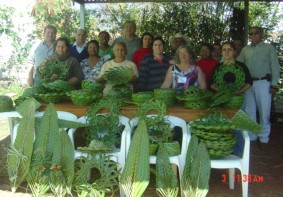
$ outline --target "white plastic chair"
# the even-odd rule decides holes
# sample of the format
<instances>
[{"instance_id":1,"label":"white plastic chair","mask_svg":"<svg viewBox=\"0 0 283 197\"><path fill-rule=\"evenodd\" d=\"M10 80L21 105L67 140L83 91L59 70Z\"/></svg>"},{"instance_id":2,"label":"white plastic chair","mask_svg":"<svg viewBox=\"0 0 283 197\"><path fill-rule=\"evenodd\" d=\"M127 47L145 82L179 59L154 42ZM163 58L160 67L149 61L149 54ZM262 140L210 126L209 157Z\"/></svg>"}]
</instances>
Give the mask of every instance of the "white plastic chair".
<instances>
[{"instance_id":1,"label":"white plastic chair","mask_svg":"<svg viewBox=\"0 0 283 197\"><path fill-rule=\"evenodd\" d=\"M126 138L129 138L131 133L130 127L129 124L129 120L127 117L119 115L119 123L125 126L123 131L122 132L120 149L114 152L106 153L106 155L109 155L111 160L117 162L122 170L125 164L126 152ZM69 128L68 134L74 146L75 146L74 141L74 135L77 130L78 129L72 128L70 130ZM87 157L87 153L77 150L75 150L75 159L80 157L82 156ZM76 121L82 123L87 123L87 116L82 116Z\"/></svg>"},{"instance_id":2,"label":"white plastic chair","mask_svg":"<svg viewBox=\"0 0 283 197\"><path fill-rule=\"evenodd\" d=\"M244 179L244 176L248 176L249 174L249 168L250 148L250 140L247 130L246 132L245 130L241 132L243 136L244 140L244 146L243 155L241 159L240 157L233 155L229 155L225 157L218 160L211 160L211 168L224 169L229 169L229 187L230 189L234 189L234 182L235 168L238 168L241 172L241 180L245 180ZM248 197L248 181L244 182L245 181L242 181L242 196L244 197Z\"/></svg>"},{"instance_id":3,"label":"white plastic chair","mask_svg":"<svg viewBox=\"0 0 283 197\"><path fill-rule=\"evenodd\" d=\"M171 165L172 164L176 164L174 165L178 166L179 172L179 179L181 180L184 168L186 155L188 146L191 136L190 132L187 130L187 126L186 122L182 119L174 116L168 115L167 114L164 118L164 120L168 120L169 123L170 121L170 128L173 128L177 126L181 128L182 130L182 136L181 153L178 155L169 157ZM138 125L139 118L137 117L134 118L130 120L130 125L132 129ZM150 156L150 163L152 164L156 164L156 156ZM127 148L126 149L128 150L130 145L130 141L127 141L126 144L127 144ZM147 115L147 117L153 117L157 115L155 114L153 115Z\"/></svg>"},{"instance_id":4,"label":"white plastic chair","mask_svg":"<svg viewBox=\"0 0 283 197\"><path fill-rule=\"evenodd\" d=\"M78 118L77 117L77 116L69 112L61 111L57 111L58 119L66 120L71 121L72 121L76 122ZM13 129L12 134L13 132L12 136L11 141L12 139L12 145L15 141L16 137L19 125L20 124L16 124ZM42 117L44 113L45 112L36 112L35 117ZM69 128L65 128L66 131Z\"/></svg>"},{"instance_id":5,"label":"white plastic chair","mask_svg":"<svg viewBox=\"0 0 283 197\"><path fill-rule=\"evenodd\" d=\"M0 117L3 117L8 118L9 123L10 133L11 142L13 142L14 137L13 134L13 130L17 123L16 118L21 118L22 116L16 111L12 111L8 112L2 112L0 113Z\"/></svg>"}]
</instances>

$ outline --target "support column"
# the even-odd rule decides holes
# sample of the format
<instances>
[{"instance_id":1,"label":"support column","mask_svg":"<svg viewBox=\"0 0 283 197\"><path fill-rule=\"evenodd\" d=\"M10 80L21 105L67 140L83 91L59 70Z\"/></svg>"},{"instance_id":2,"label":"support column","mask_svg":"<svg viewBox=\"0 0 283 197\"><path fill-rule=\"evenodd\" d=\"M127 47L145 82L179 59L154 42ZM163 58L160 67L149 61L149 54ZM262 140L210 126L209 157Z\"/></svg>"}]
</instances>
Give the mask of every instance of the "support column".
<instances>
[{"instance_id":1,"label":"support column","mask_svg":"<svg viewBox=\"0 0 283 197\"><path fill-rule=\"evenodd\" d=\"M85 29L85 4L81 3L83 4L80 4L80 28Z\"/></svg>"},{"instance_id":2,"label":"support column","mask_svg":"<svg viewBox=\"0 0 283 197\"><path fill-rule=\"evenodd\" d=\"M246 45L248 43L248 39L249 23L249 17L248 19L249 11L249 0L245 0L244 5L244 16L245 20L244 18L245 24L245 28L244 30L245 34L244 36Z\"/></svg>"}]
</instances>

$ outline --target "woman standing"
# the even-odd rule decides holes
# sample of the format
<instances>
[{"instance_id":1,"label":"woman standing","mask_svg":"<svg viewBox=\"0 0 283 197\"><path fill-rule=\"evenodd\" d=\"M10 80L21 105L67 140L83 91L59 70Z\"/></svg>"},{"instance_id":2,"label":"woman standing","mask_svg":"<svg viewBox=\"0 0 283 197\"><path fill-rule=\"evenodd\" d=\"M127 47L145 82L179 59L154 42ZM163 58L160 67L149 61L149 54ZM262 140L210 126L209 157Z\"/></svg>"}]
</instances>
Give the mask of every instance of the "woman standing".
<instances>
[{"instance_id":1,"label":"woman standing","mask_svg":"<svg viewBox=\"0 0 283 197\"><path fill-rule=\"evenodd\" d=\"M151 91L160 87L163 82L165 78L166 73L169 67L169 62L170 58L164 54L164 47L165 43L163 39L160 37L156 37L153 42L153 54L146 55L142 60L140 66L139 73L139 77L136 86L135 90L136 92L145 91Z\"/></svg>"},{"instance_id":2,"label":"woman standing","mask_svg":"<svg viewBox=\"0 0 283 197\"><path fill-rule=\"evenodd\" d=\"M175 59L176 64L172 65L168 70L164 81L162 85L161 84L161 88L167 88L171 87L171 86L177 90L177 92L181 92L185 90L189 86L198 86L202 89L206 89L206 82L204 73L202 71L198 66L194 65L194 54L187 46L183 45L178 48L176 52Z\"/></svg>"},{"instance_id":3,"label":"woman standing","mask_svg":"<svg viewBox=\"0 0 283 197\"><path fill-rule=\"evenodd\" d=\"M107 60L101 57L100 58L98 54L99 48L99 42L95 40L92 40L87 43L87 51L89 55L89 57L88 58L81 61L80 65L82 69L84 75L84 79L90 81L96 81L100 73L102 65L107 61Z\"/></svg>"},{"instance_id":4,"label":"woman standing","mask_svg":"<svg viewBox=\"0 0 283 197\"><path fill-rule=\"evenodd\" d=\"M142 61L143 57L147 55L152 53L152 43L154 38L153 35L147 32L142 34L141 40L142 48L134 52L132 60L136 65L139 70L141 59Z\"/></svg>"},{"instance_id":5,"label":"woman standing","mask_svg":"<svg viewBox=\"0 0 283 197\"><path fill-rule=\"evenodd\" d=\"M235 45L231 42L224 42L222 46L222 50L223 62L217 65L213 71L212 75L211 80L210 79L211 84L210 88L216 91L219 89L215 83L215 79L214 76L225 66L229 65L233 65L237 67L240 67L241 69L244 73L245 74L244 85L237 90L235 90L237 94L241 94L245 92L246 90L250 88L253 83L250 73L246 65L239 61L235 60L236 49ZM223 76L223 82L227 84L236 82L235 81L237 76L230 72L226 72L228 73Z\"/></svg>"}]
</instances>

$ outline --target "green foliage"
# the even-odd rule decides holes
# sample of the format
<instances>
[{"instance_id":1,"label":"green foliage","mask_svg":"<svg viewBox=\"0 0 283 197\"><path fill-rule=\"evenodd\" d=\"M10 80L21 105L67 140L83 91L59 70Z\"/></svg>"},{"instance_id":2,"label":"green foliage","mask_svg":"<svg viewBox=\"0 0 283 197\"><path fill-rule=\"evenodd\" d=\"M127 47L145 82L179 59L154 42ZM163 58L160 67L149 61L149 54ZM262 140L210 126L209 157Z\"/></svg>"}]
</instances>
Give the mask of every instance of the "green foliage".
<instances>
[{"instance_id":1,"label":"green foliage","mask_svg":"<svg viewBox=\"0 0 283 197\"><path fill-rule=\"evenodd\" d=\"M25 60L31 47L31 37L29 36L28 35L26 39L23 39L21 35L26 29L26 27L24 23L15 25L13 21L14 19L15 9L11 7L10 7L2 6L4 7L0 7L0 39L2 34L7 36L8 40L10 40L13 48L11 52L11 55L8 60L3 66L4 71L8 71L8 75L12 75L16 74L12 72L12 69L18 71ZM2 44L0 40L0 48Z\"/></svg>"},{"instance_id":2,"label":"green foliage","mask_svg":"<svg viewBox=\"0 0 283 197\"><path fill-rule=\"evenodd\" d=\"M44 0L37 3L36 3L32 11L32 15L33 15L35 20L35 24L40 28L36 30L36 35L37 33L38 37L42 37L43 28L48 24L51 24L55 26L60 34L63 36L71 37L72 34L79 25L79 13L71 8L72 3L70 0L54 0L50 1Z\"/></svg>"}]
</instances>

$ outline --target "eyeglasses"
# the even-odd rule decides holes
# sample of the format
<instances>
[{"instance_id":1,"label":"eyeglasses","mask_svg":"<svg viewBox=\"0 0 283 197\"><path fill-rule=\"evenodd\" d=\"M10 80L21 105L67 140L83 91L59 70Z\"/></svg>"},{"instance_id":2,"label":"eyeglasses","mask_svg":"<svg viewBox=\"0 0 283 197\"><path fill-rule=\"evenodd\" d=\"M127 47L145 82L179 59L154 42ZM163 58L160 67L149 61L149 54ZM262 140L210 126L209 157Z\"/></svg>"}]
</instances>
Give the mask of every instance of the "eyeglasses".
<instances>
[{"instance_id":1,"label":"eyeglasses","mask_svg":"<svg viewBox=\"0 0 283 197\"><path fill-rule=\"evenodd\" d=\"M259 32L257 31L255 32L250 32L249 34L250 36L259 34Z\"/></svg>"}]
</instances>

